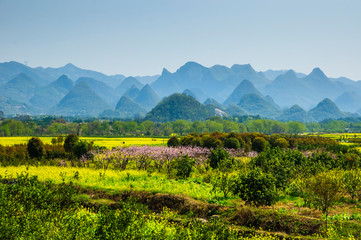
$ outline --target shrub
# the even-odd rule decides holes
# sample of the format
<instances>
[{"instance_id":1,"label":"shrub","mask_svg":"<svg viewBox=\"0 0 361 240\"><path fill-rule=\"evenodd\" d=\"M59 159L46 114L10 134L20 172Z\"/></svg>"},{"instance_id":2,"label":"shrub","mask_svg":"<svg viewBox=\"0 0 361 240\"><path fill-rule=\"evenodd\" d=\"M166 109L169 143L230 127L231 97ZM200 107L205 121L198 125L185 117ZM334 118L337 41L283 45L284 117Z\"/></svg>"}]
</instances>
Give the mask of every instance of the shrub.
<instances>
[{"instance_id":1,"label":"shrub","mask_svg":"<svg viewBox=\"0 0 361 240\"><path fill-rule=\"evenodd\" d=\"M359 198L357 199L361 200L361 173L359 169L355 169L357 170L353 170L347 171L343 174L342 179L344 186L344 187L349 195L351 196L351 199Z\"/></svg>"},{"instance_id":2,"label":"shrub","mask_svg":"<svg viewBox=\"0 0 361 240\"><path fill-rule=\"evenodd\" d=\"M75 134L69 134L66 138L64 142L64 147L65 151L69 153L73 153L73 151L74 147L79 140L79 137Z\"/></svg>"},{"instance_id":3,"label":"shrub","mask_svg":"<svg viewBox=\"0 0 361 240\"><path fill-rule=\"evenodd\" d=\"M169 147L176 147L180 145L180 141L179 140L176 136L173 136L168 140L167 145Z\"/></svg>"},{"instance_id":4,"label":"shrub","mask_svg":"<svg viewBox=\"0 0 361 240\"><path fill-rule=\"evenodd\" d=\"M235 149L240 149L241 147L241 145L238 139L236 138L227 138L226 140L225 138L224 145L226 148Z\"/></svg>"},{"instance_id":5,"label":"shrub","mask_svg":"<svg viewBox=\"0 0 361 240\"><path fill-rule=\"evenodd\" d=\"M213 169L215 169L219 167L220 162L230 158L229 152L225 150L220 148L216 148L216 149L210 151L210 155L209 159L210 165Z\"/></svg>"},{"instance_id":6,"label":"shrub","mask_svg":"<svg viewBox=\"0 0 361 240\"><path fill-rule=\"evenodd\" d=\"M267 140L263 137L256 137L252 143L252 149L258 152L260 152L264 151L269 144Z\"/></svg>"},{"instance_id":7,"label":"shrub","mask_svg":"<svg viewBox=\"0 0 361 240\"><path fill-rule=\"evenodd\" d=\"M274 143L274 147L278 147L284 149L288 148L289 144L287 140L284 138L280 138L276 139Z\"/></svg>"},{"instance_id":8,"label":"shrub","mask_svg":"<svg viewBox=\"0 0 361 240\"><path fill-rule=\"evenodd\" d=\"M241 199L245 201L246 204L258 206L266 205L269 206L273 205L276 201L278 197L278 194L276 190L276 179L272 175L264 173L258 168L252 170L247 174L241 174L239 178L233 191L235 195L239 195Z\"/></svg>"},{"instance_id":9,"label":"shrub","mask_svg":"<svg viewBox=\"0 0 361 240\"><path fill-rule=\"evenodd\" d=\"M215 137L209 136L203 136L202 138L203 142L203 146L207 148L212 148L214 149L222 146L222 141Z\"/></svg>"},{"instance_id":10,"label":"shrub","mask_svg":"<svg viewBox=\"0 0 361 240\"><path fill-rule=\"evenodd\" d=\"M340 177L338 176L336 172L324 172L310 178L306 182L306 198L305 196L306 203L321 211L326 215L326 228L327 226L327 218L333 206L340 197L342 184Z\"/></svg>"},{"instance_id":11,"label":"shrub","mask_svg":"<svg viewBox=\"0 0 361 240\"><path fill-rule=\"evenodd\" d=\"M41 159L44 154L44 146L42 141L38 137L34 137L30 139L27 145L27 149L28 153L31 158L36 158Z\"/></svg>"},{"instance_id":12,"label":"shrub","mask_svg":"<svg viewBox=\"0 0 361 240\"><path fill-rule=\"evenodd\" d=\"M185 179L189 177L192 171L193 165L194 165L196 161L192 158L191 159L188 155L184 155L179 158L176 158L172 163L173 168L176 170L176 175L178 178Z\"/></svg>"}]
</instances>

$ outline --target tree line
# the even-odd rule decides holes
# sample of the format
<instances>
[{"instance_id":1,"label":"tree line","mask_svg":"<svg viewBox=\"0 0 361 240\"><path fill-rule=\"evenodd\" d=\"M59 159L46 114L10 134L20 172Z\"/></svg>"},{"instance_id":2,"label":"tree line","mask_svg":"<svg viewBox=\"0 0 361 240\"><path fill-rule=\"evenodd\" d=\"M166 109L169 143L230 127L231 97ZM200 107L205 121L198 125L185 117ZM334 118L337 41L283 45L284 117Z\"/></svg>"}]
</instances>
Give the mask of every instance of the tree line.
<instances>
[{"instance_id":1,"label":"tree line","mask_svg":"<svg viewBox=\"0 0 361 240\"><path fill-rule=\"evenodd\" d=\"M0 122L0 136L53 136L71 134L76 134L80 136L169 136L173 134L181 135L186 135L193 132L197 133L212 132L241 133L248 132L257 132L267 134L272 134L276 133L285 134L295 134L307 132L361 132L361 122L348 122L341 120L326 121L319 123L304 123L293 121L287 122L265 119L259 119L250 117L241 119L237 118L224 119L220 117L213 117L205 121L196 121L178 120L170 122L160 123L147 120L122 121L93 119L89 120L69 121L62 119L53 118L33 119L28 118L24 119L5 119Z\"/></svg>"}]
</instances>

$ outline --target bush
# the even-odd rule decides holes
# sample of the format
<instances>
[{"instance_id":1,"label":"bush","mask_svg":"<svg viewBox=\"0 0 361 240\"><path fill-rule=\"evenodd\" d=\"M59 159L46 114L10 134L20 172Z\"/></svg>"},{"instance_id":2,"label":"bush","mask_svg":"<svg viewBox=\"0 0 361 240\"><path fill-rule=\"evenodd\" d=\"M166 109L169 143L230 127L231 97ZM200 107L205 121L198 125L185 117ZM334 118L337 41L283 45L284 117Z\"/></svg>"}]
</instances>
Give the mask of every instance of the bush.
<instances>
[{"instance_id":1,"label":"bush","mask_svg":"<svg viewBox=\"0 0 361 240\"><path fill-rule=\"evenodd\" d=\"M178 178L185 179L189 177L192 171L193 165L195 164L195 160L191 158L187 155L184 155L179 158L176 158L172 163L173 168L176 170L176 175Z\"/></svg>"},{"instance_id":2,"label":"bush","mask_svg":"<svg viewBox=\"0 0 361 240\"><path fill-rule=\"evenodd\" d=\"M229 152L225 150L220 148L216 148L216 149L210 151L210 156L209 158L210 166L214 169L218 168L220 163L225 160L230 158Z\"/></svg>"},{"instance_id":3,"label":"bush","mask_svg":"<svg viewBox=\"0 0 361 240\"><path fill-rule=\"evenodd\" d=\"M168 140L167 145L169 147L176 147L180 145L180 141L179 140L176 136L173 136Z\"/></svg>"},{"instance_id":4,"label":"bush","mask_svg":"<svg viewBox=\"0 0 361 240\"><path fill-rule=\"evenodd\" d=\"M41 159L44 154L44 146L42 141L38 137L34 137L30 139L27 145L27 150L30 157L33 158Z\"/></svg>"},{"instance_id":5,"label":"bush","mask_svg":"<svg viewBox=\"0 0 361 240\"><path fill-rule=\"evenodd\" d=\"M285 149L289 147L289 144L287 140L283 138L279 138L277 139L276 139L274 143L274 147L278 147L282 149Z\"/></svg>"},{"instance_id":6,"label":"bush","mask_svg":"<svg viewBox=\"0 0 361 240\"><path fill-rule=\"evenodd\" d=\"M78 158L82 157L84 155L88 154L88 153L92 148L92 143L90 143L84 140L81 140L77 141L73 148L73 152L75 157Z\"/></svg>"},{"instance_id":7,"label":"bush","mask_svg":"<svg viewBox=\"0 0 361 240\"><path fill-rule=\"evenodd\" d=\"M213 148L213 149L217 148L222 147L222 141L215 137L209 136L203 136L202 138L203 142L203 146L207 148Z\"/></svg>"},{"instance_id":8,"label":"bush","mask_svg":"<svg viewBox=\"0 0 361 240\"><path fill-rule=\"evenodd\" d=\"M258 168L252 170L247 174L241 174L239 178L233 191L235 195L239 195L241 199L245 201L246 203L251 205L260 206L264 205L269 206L273 205L276 201L278 197L278 194L276 190L276 179L272 175L264 173Z\"/></svg>"},{"instance_id":9,"label":"bush","mask_svg":"<svg viewBox=\"0 0 361 240\"><path fill-rule=\"evenodd\" d=\"M75 134L69 134L66 138L64 142L64 147L65 151L69 153L73 153L74 147L79 140L79 137Z\"/></svg>"},{"instance_id":10,"label":"bush","mask_svg":"<svg viewBox=\"0 0 361 240\"><path fill-rule=\"evenodd\" d=\"M224 140L224 145L226 148L235 149L240 149L241 147L241 145L238 139L236 138L228 138Z\"/></svg>"},{"instance_id":11,"label":"bush","mask_svg":"<svg viewBox=\"0 0 361 240\"><path fill-rule=\"evenodd\" d=\"M252 149L258 152L260 152L264 151L269 144L267 140L263 137L256 137L252 143Z\"/></svg>"},{"instance_id":12,"label":"bush","mask_svg":"<svg viewBox=\"0 0 361 240\"><path fill-rule=\"evenodd\" d=\"M344 186L344 187L349 195L351 196L351 200L352 199L358 198L358 200L361 200L361 173L359 169L357 169L353 170L347 171L343 174L342 179Z\"/></svg>"}]
</instances>

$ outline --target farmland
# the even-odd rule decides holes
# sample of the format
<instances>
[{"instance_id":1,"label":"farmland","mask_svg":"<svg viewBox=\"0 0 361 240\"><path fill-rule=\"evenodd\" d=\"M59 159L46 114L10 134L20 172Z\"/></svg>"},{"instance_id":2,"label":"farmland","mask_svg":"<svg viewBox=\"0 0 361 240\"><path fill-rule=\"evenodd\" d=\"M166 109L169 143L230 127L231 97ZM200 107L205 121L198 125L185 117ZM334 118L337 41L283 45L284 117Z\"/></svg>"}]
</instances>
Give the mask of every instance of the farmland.
<instances>
[{"instance_id":1,"label":"farmland","mask_svg":"<svg viewBox=\"0 0 361 240\"><path fill-rule=\"evenodd\" d=\"M98 238L102 239L127 238L150 239L273 239L325 239L359 239L361 235L361 159L358 150L353 146L343 145L331 138L320 138L313 136L267 135L257 133L229 134L216 132L204 134L192 134L179 138L173 137L167 141L169 146L139 144L123 147L94 148L88 141L104 138L79 138L72 134L63 139L47 143L45 138L28 141L41 148L23 145L5 146L0 147L0 186L2 190L0 210L5 213L0 219L0 226L6 226L0 238L31 238L37 234L51 239L61 235L76 239ZM21 221L27 224L27 228L17 228ZM46 143L42 147L41 139Z\"/></svg>"},{"instance_id":2,"label":"farmland","mask_svg":"<svg viewBox=\"0 0 361 240\"><path fill-rule=\"evenodd\" d=\"M143 145L165 145L168 139L169 138L151 138L147 137L141 138L142 137L135 138L137 137L126 137L122 138L110 137L81 137L81 139L91 142L94 142L95 145L105 147L110 149L114 147L122 146ZM26 144L31 137L0 137L0 145L7 146L18 144ZM39 137L45 144L51 144L52 137Z\"/></svg>"}]
</instances>

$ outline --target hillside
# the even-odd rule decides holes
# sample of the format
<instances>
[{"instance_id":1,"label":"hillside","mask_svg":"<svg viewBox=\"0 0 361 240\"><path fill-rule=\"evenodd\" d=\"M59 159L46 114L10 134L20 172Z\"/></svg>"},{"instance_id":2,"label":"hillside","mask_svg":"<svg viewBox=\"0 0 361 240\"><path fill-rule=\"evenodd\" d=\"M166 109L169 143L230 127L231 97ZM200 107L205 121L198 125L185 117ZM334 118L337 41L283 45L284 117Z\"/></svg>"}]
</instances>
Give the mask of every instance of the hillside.
<instances>
[{"instance_id":1,"label":"hillside","mask_svg":"<svg viewBox=\"0 0 361 240\"><path fill-rule=\"evenodd\" d=\"M199 120L204 120L211 116L212 114L205 106L192 97L184 94L173 94L168 97L164 98L160 103L147 114L145 119L154 121L159 122L174 121L179 119L192 120L192 121Z\"/></svg>"},{"instance_id":2,"label":"hillside","mask_svg":"<svg viewBox=\"0 0 361 240\"><path fill-rule=\"evenodd\" d=\"M307 113L304 109L297 105L293 105L293 106L282 111L281 115L276 118L279 120L288 122L289 121L293 121L306 122L308 121L308 117Z\"/></svg>"},{"instance_id":3,"label":"hillside","mask_svg":"<svg viewBox=\"0 0 361 240\"><path fill-rule=\"evenodd\" d=\"M251 82L247 80L243 80L233 91L231 95L228 97L224 103L224 105L228 105L235 104L239 103L240 99L246 94L256 94L260 96L262 96L261 92L258 91Z\"/></svg>"},{"instance_id":4,"label":"hillside","mask_svg":"<svg viewBox=\"0 0 361 240\"><path fill-rule=\"evenodd\" d=\"M50 114L59 115L65 115L65 116L69 115L74 116L72 115L89 116L94 116L99 114L105 110L111 108L109 104L108 104L95 93L91 89L85 81L81 81L71 89L67 95L58 103L56 107L52 108L49 112Z\"/></svg>"},{"instance_id":5,"label":"hillside","mask_svg":"<svg viewBox=\"0 0 361 240\"><path fill-rule=\"evenodd\" d=\"M146 84L140 91L137 96L134 100L137 103L141 106L148 111L149 111L159 103L161 99L160 98L156 92L151 88L149 84Z\"/></svg>"},{"instance_id":6,"label":"hillside","mask_svg":"<svg viewBox=\"0 0 361 240\"><path fill-rule=\"evenodd\" d=\"M323 100L317 105L317 106L309 111L308 114L311 121L317 121L317 122L321 121L325 119L336 119L343 118L347 116L344 112L340 111L340 110L334 102L327 98Z\"/></svg>"},{"instance_id":7,"label":"hillside","mask_svg":"<svg viewBox=\"0 0 361 240\"><path fill-rule=\"evenodd\" d=\"M135 117L136 116L143 116L146 114L146 110L127 96L122 96L118 102L115 109L115 112L118 114L119 118L127 119L131 119Z\"/></svg>"},{"instance_id":8,"label":"hillside","mask_svg":"<svg viewBox=\"0 0 361 240\"><path fill-rule=\"evenodd\" d=\"M253 94L247 94L243 96L238 104L238 106L239 106L245 110L251 115L259 115L263 117L270 118L274 118L279 115L280 111L279 109L275 107L272 103L268 102L265 98L256 94L252 93Z\"/></svg>"}]
</instances>

